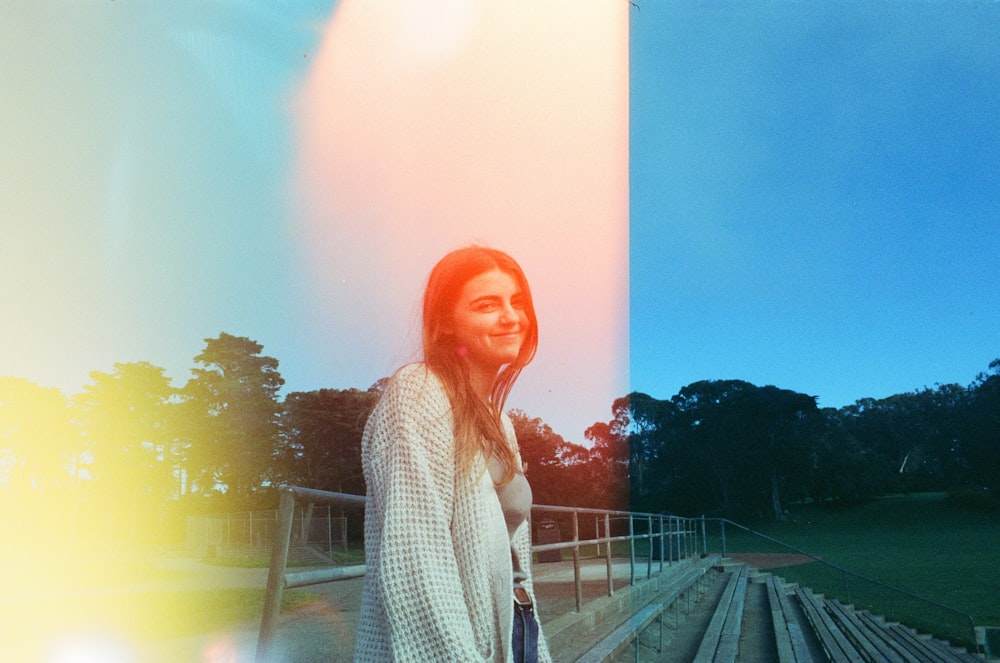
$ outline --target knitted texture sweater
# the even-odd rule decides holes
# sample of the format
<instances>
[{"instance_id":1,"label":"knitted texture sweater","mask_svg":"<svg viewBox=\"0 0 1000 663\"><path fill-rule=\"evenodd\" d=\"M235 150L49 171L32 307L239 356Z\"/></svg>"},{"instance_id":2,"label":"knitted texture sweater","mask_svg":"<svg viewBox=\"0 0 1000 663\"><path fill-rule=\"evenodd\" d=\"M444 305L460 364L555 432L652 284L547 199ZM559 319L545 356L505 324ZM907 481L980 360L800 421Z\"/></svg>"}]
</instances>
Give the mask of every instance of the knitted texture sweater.
<instances>
[{"instance_id":1,"label":"knitted texture sweater","mask_svg":"<svg viewBox=\"0 0 1000 663\"><path fill-rule=\"evenodd\" d=\"M355 662L396 661L470 663L484 661L501 663L509 661L513 614L511 547L521 560L530 560L530 524L526 521L510 536L492 481L481 456L470 468L457 467L451 406L442 382L423 364L410 364L400 369L392 378L367 423L362 444L362 461L368 496L365 519L366 572L355 646ZM540 638L539 661L552 661L544 641ZM512 424L503 416L509 440L516 446ZM534 600L529 567L523 584Z\"/></svg>"}]
</instances>

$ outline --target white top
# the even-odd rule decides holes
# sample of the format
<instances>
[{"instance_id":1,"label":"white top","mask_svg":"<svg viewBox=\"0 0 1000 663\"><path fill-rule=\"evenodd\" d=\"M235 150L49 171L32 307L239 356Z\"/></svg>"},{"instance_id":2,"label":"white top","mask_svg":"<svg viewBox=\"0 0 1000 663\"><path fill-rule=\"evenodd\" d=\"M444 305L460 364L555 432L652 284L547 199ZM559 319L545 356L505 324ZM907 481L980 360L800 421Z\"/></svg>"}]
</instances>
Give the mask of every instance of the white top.
<instances>
[{"instance_id":1,"label":"white top","mask_svg":"<svg viewBox=\"0 0 1000 663\"><path fill-rule=\"evenodd\" d=\"M355 661L509 662L513 612L511 549L520 560L530 561L530 527L526 520L509 536L495 487L482 457L468 469L457 468L451 407L442 383L424 364L411 364L400 369L391 379L366 426L361 450L368 497L365 520L366 572L355 652ZM523 586L534 599L529 563L525 562ZM539 661L552 661L543 638L539 639ZM504 426L512 443L517 445L510 420L504 415Z\"/></svg>"},{"instance_id":2,"label":"white top","mask_svg":"<svg viewBox=\"0 0 1000 663\"><path fill-rule=\"evenodd\" d=\"M530 566L530 560L522 564L516 548L513 544L513 537L522 524L529 519L532 500L532 494L530 486L523 472L519 470L507 484L499 485L495 487L504 517L507 529L512 542L511 549L513 578L515 586L522 586L526 574L523 567ZM503 477L503 469L499 460L494 457L488 460L488 468L494 484Z\"/></svg>"}]
</instances>

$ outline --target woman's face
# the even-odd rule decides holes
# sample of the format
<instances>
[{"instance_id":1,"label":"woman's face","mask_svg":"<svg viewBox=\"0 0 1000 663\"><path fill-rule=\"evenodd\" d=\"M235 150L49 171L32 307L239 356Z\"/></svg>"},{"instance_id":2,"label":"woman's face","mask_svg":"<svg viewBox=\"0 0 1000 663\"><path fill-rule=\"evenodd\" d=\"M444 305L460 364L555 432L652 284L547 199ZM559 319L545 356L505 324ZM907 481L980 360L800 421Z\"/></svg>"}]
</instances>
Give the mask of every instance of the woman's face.
<instances>
[{"instance_id":1,"label":"woman's face","mask_svg":"<svg viewBox=\"0 0 1000 663\"><path fill-rule=\"evenodd\" d=\"M496 371L502 366L516 360L530 328L531 322L525 308L525 297L514 277L498 268L471 278L464 286L454 307L449 331L455 336L458 351L479 370Z\"/></svg>"}]
</instances>

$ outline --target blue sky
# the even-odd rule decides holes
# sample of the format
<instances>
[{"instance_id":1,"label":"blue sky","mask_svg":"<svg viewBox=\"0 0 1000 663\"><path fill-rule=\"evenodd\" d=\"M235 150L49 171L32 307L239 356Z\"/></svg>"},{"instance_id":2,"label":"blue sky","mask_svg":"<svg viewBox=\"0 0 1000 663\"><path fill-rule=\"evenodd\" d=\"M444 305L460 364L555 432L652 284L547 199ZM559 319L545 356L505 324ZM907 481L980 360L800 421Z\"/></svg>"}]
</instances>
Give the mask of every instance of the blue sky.
<instances>
[{"instance_id":1,"label":"blue sky","mask_svg":"<svg viewBox=\"0 0 1000 663\"><path fill-rule=\"evenodd\" d=\"M632 14L630 104L631 255L630 345L632 389L667 399L685 385L701 379L741 379L817 395L822 406L840 407L863 397L879 398L940 383L968 384L1000 354L1000 35L1000 2L864 2L804 3L784 2L644 3Z\"/></svg>"}]
</instances>

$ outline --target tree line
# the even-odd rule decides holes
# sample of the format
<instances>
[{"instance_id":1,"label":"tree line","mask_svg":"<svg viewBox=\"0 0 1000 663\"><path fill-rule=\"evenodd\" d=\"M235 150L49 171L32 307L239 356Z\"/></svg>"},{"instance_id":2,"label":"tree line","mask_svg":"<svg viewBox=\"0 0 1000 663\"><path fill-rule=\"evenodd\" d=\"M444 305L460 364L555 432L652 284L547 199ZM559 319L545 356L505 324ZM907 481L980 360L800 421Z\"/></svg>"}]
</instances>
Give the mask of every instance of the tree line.
<instances>
[{"instance_id":1,"label":"tree line","mask_svg":"<svg viewBox=\"0 0 1000 663\"><path fill-rule=\"evenodd\" d=\"M622 446L620 456L629 458L631 507L640 510L667 510L685 515L705 514L741 519L784 519L788 504L799 502L851 502L891 493L923 491L949 491L954 501L977 508L1000 509L1000 358L968 386L946 384L880 399L864 398L842 408L818 408L816 397L771 386L759 387L741 380L709 380L692 383L667 400L636 392L616 401L607 439Z\"/></svg>"},{"instance_id":2,"label":"tree line","mask_svg":"<svg viewBox=\"0 0 1000 663\"><path fill-rule=\"evenodd\" d=\"M185 385L175 389L163 369L147 362L117 363L110 372L93 372L81 392L71 397L21 378L0 377L0 508L11 531L39 531L103 540L151 541L176 538L185 514L271 508L276 504L275 485L286 483L353 494L365 493L359 451L365 423L384 386L384 378L366 389L321 389L278 396L284 384L277 359L265 355L259 342L224 333L206 340ZM597 422L584 433L590 447L567 442L539 418L517 410L510 412L537 503L752 518L782 518L788 503L804 500L856 500L899 490L950 490L976 503L990 503L1000 480L1000 362L996 361L968 387L945 385L879 400L863 399L848 407L819 409L814 396L736 380L695 382L665 401L636 392L615 400L608 422Z\"/></svg>"},{"instance_id":3,"label":"tree line","mask_svg":"<svg viewBox=\"0 0 1000 663\"><path fill-rule=\"evenodd\" d=\"M321 389L278 396L284 383L277 359L264 355L262 345L248 338L224 333L205 340L205 347L195 358L189 381L175 389L162 368L147 362L117 363L110 372L94 371L80 393L67 397L58 389L42 387L22 378L0 377L0 510L12 531L55 530L98 540L150 541L179 536L184 514L273 508L278 501L274 486L284 483L353 494L366 492L359 458L364 425L384 386L385 378L366 389ZM625 507L628 481L610 481L600 453L565 441L545 423L521 411L510 412L540 503Z\"/></svg>"}]
</instances>

